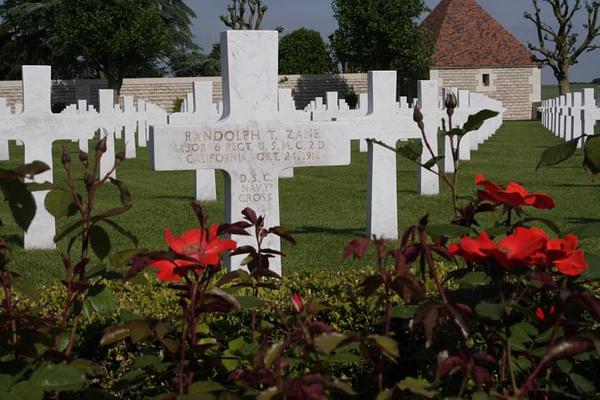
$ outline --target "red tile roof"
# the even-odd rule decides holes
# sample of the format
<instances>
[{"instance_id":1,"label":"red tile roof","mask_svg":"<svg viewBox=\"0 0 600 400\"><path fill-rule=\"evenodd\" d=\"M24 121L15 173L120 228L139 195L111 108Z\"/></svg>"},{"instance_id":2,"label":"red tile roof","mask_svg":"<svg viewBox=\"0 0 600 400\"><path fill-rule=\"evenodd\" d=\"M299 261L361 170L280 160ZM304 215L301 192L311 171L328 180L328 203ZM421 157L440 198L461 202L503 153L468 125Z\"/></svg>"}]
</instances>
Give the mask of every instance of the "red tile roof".
<instances>
[{"instance_id":1,"label":"red tile roof","mask_svg":"<svg viewBox=\"0 0 600 400\"><path fill-rule=\"evenodd\" d=\"M431 34L436 50L433 56L434 66L438 68L463 68L509 66L537 66L532 53L474 0L442 0L439 4L427 17L422 24Z\"/></svg>"}]
</instances>

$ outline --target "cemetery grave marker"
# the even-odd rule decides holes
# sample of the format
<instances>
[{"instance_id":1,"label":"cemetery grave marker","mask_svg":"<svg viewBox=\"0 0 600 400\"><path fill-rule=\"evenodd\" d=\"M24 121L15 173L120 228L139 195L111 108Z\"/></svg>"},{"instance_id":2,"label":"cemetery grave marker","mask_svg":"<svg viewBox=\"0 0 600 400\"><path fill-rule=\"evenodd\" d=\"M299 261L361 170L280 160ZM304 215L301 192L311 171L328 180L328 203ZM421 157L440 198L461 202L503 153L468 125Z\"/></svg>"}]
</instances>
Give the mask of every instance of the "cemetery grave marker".
<instances>
[{"instance_id":1,"label":"cemetery grave marker","mask_svg":"<svg viewBox=\"0 0 600 400\"><path fill-rule=\"evenodd\" d=\"M195 170L199 167L225 170L226 174L226 221L231 222L239 219L240 211L246 207L251 207L258 213L266 216L265 226L279 225L279 174L283 169L306 166L345 165L350 164L350 141L345 139L342 125L335 122L309 122L285 121L279 112L277 80L278 70L278 34L274 31L228 31L221 35L221 46L223 57L224 116L220 121L192 126L155 126L151 132L151 162L154 170ZM280 241L278 237L269 237L264 246L280 251ZM235 236L239 246L254 243L251 237ZM281 272L280 258L274 258L271 267L277 273ZM238 268L242 257L234 257L231 261L231 267Z\"/></svg>"},{"instance_id":2,"label":"cemetery grave marker","mask_svg":"<svg viewBox=\"0 0 600 400\"><path fill-rule=\"evenodd\" d=\"M52 167L53 163L52 152L52 143L57 140L76 140L81 141L91 139L100 127L99 117L91 113L77 114L53 114L51 110L51 68L47 66L23 66L23 89L24 107L23 112L11 115L0 116L0 138L19 140L24 143L24 162L43 161L52 168L48 172L35 176L34 181L40 183L53 181ZM53 240L55 233L54 217L47 211L44 204L47 191L39 191L33 193L37 208L35 216L28 230L25 234L24 243L25 249L51 249L56 248Z\"/></svg>"}]
</instances>

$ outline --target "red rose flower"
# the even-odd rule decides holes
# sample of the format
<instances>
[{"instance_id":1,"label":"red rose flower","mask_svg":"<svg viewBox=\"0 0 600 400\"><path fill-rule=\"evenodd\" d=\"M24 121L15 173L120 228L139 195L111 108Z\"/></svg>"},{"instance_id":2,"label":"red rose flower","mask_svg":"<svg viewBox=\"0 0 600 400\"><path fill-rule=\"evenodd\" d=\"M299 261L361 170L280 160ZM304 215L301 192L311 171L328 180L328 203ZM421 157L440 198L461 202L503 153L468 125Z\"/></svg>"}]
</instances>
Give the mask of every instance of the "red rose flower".
<instances>
[{"instance_id":1,"label":"red rose flower","mask_svg":"<svg viewBox=\"0 0 600 400\"><path fill-rule=\"evenodd\" d=\"M458 244L452 244L449 246L449 250L452 255L458 255L471 262L480 263L484 261L497 247L486 232L482 232L478 237L474 239L467 236L462 238Z\"/></svg>"},{"instance_id":2,"label":"red rose flower","mask_svg":"<svg viewBox=\"0 0 600 400\"><path fill-rule=\"evenodd\" d=\"M542 193L537 193L529 194L527 190L522 186L513 182L509 183L504 189L500 186L493 182L486 180L482 175L478 174L475 179L476 185L483 186L484 190L478 190L478 197L480 201L488 201L495 203L504 204L516 208L524 206L531 206L540 209L551 209L555 208L555 204L553 200L548 194Z\"/></svg>"},{"instance_id":3,"label":"red rose flower","mask_svg":"<svg viewBox=\"0 0 600 400\"><path fill-rule=\"evenodd\" d=\"M494 254L495 259L505 268L510 268L522 266L531 266L537 264L540 259L544 259L543 255L545 246L549 238L544 231L538 228L530 228L518 227L513 234L507 236L497 244L497 248Z\"/></svg>"},{"instance_id":4,"label":"red rose flower","mask_svg":"<svg viewBox=\"0 0 600 400\"><path fill-rule=\"evenodd\" d=\"M304 301L303 299L298 293L294 292L291 297L291 303L292 307L296 313L300 313L303 309Z\"/></svg>"},{"instance_id":5,"label":"red rose flower","mask_svg":"<svg viewBox=\"0 0 600 400\"><path fill-rule=\"evenodd\" d=\"M218 237L218 225L214 224L207 230L194 229L187 232L180 236L174 236L168 227L165 231L165 239L171 250L178 255L184 256L189 259L157 260L151 263L151 267L158 270L157 275L159 280L167 282L174 282L179 281L186 272L186 268L193 267L197 270L209 265L218 265L221 260L221 256L225 251L237 249L236 243L231 240L223 240Z\"/></svg>"},{"instance_id":6,"label":"red rose flower","mask_svg":"<svg viewBox=\"0 0 600 400\"><path fill-rule=\"evenodd\" d=\"M550 262L564 275L573 276L577 276L586 271L588 267L583 251L578 248L579 244L579 240L577 236L569 233L565 238L550 240L546 246L546 253Z\"/></svg>"}]
</instances>

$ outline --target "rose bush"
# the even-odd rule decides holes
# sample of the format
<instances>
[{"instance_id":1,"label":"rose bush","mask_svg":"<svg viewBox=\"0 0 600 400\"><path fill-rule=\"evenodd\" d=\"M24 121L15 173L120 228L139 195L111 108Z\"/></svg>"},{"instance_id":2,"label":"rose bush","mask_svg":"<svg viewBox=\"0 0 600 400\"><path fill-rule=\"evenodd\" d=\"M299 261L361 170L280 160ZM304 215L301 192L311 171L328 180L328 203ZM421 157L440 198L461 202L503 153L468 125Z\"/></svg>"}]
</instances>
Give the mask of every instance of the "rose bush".
<instances>
[{"instance_id":1,"label":"rose bush","mask_svg":"<svg viewBox=\"0 0 600 400\"><path fill-rule=\"evenodd\" d=\"M459 150L462 136L477 129L494 114L486 110L471 117L463 127L451 126L455 97L446 100L448 115L455 175L445 175L424 135L422 145L409 143L392 150L439 175L451 190L454 216L450 224L433 223L427 215L405 230L397 242L378 237L353 239L343 250L343 259L375 255L375 268L359 275L339 274L353 283L317 285L310 278L287 282L270 270L270 260L283 254L265 247L265 238L274 234L294 244L294 238L281 227L265 227L265 219L250 209L242 210L243 220L232 224L210 225L199 203L191 204L200 225L178 236L165 228L166 249L148 252L137 249L137 238L111 219L129 210L133 204L125 183L97 175L97 164L107 146L101 140L92 163L84 152L79 158L84 166L84 193L77 190L78 181L71 176L71 157L64 151L62 161L67 173L66 186L55 187L47 206L56 216L77 218L56 239L69 239L68 253L62 255L65 271L62 293L46 303L56 305L42 314L18 301L15 292L29 292L21 278L9 269L9 247L0 240L0 276L3 289L0 331L0 397L9 399L84 398L234 399L419 398L460 398L495 399L580 398L597 396L600 302L590 286L600 279L599 259L584 252L577 232L563 232L549 219L528 216L530 207L550 212L556 205L548 193L532 193L515 181L502 186L477 175L472 198L458 196ZM26 208L36 205L22 179L44 171L45 166L34 164L0 173L0 183L17 221L25 228L32 215ZM118 188L121 205L97 213L93 195L107 182ZM113 252L105 226L131 241L135 249ZM223 272L222 259L224 255L244 255L243 270ZM117 304L114 293L126 293L124 302L139 301L138 293L147 291L139 313ZM256 245L238 247L227 235L253 235ZM424 133L423 116L415 107L415 120ZM98 267L89 265L92 251L103 263ZM430 161L420 162L424 147L433 154ZM131 285L145 285L154 275L158 281L134 290ZM82 246L76 257L70 254L76 243ZM493 224L481 224L492 215L498 216ZM281 302L282 286L287 298Z\"/></svg>"}]
</instances>

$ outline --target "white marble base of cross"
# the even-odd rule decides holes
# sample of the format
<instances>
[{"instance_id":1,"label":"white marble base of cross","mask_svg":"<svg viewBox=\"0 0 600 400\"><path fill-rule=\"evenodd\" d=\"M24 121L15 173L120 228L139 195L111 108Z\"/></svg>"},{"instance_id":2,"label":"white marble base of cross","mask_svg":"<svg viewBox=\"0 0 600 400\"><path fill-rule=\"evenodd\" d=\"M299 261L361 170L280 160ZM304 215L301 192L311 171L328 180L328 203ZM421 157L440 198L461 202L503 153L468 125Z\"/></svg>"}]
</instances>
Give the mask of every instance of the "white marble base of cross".
<instances>
[{"instance_id":1,"label":"white marble base of cross","mask_svg":"<svg viewBox=\"0 0 600 400\"><path fill-rule=\"evenodd\" d=\"M55 140L76 140L80 141L92 139L96 131L100 128L99 117L91 113L81 114L53 114L51 110L51 66L23 66L23 86L24 108L22 113L0 117L0 138L18 140L24 142L24 163L30 163L37 160L44 162L52 168L53 164L52 145ZM47 191L33 192L37 208L35 216L24 238L24 249L55 249L54 236L56 231L54 218L45 208L45 199ZM34 181L40 183L53 181L52 169L35 177Z\"/></svg>"},{"instance_id":2,"label":"white marble base of cross","mask_svg":"<svg viewBox=\"0 0 600 400\"><path fill-rule=\"evenodd\" d=\"M278 111L278 33L274 31L229 31L221 34L221 47L223 62L224 116L219 122L186 126L155 126L151 131L150 138L152 167L156 170L168 171L204 168L220 169L226 172L225 209L227 222L239 221L242 209L248 207L265 216L266 227L280 225L278 176L286 168L309 166L345 165L350 164L350 141L345 139L343 125L336 122L308 122L286 121ZM262 245L280 251L280 238L271 235ZM239 246L256 244L253 237L234 236ZM273 258L270 268L277 273L281 272L281 258ZM243 257L236 256L230 260L230 267L238 269Z\"/></svg>"}]
</instances>

